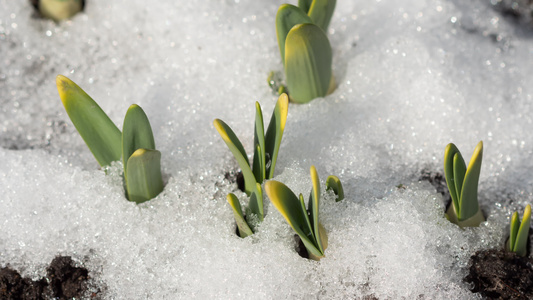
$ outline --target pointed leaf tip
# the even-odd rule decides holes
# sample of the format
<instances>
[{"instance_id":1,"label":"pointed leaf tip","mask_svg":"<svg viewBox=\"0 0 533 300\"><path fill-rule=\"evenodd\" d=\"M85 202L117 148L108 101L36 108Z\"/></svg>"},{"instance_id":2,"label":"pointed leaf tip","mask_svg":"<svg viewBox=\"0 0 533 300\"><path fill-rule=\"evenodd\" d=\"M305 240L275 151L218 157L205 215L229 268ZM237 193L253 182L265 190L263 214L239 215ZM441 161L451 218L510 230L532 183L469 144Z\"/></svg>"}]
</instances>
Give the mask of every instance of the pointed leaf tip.
<instances>
[{"instance_id":1,"label":"pointed leaf tip","mask_svg":"<svg viewBox=\"0 0 533 300\"><path fill-rule=\"evenodd\" d=\"M66 111L70 119L101 167L109 165L113 161L121 160L121 132L95 101L73 81L59 74L56 78L56 83L59 95Z\"/></svg>"}]
</instances>

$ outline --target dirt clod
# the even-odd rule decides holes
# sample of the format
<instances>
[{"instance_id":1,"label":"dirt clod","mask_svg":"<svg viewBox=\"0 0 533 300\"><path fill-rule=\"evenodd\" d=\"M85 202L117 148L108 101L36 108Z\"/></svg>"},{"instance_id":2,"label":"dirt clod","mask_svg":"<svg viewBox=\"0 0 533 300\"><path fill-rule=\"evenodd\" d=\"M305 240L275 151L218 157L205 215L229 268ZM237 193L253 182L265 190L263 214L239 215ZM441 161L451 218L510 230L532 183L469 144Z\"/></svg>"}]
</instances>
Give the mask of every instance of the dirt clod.
<instances>
[{"instance_id":1,"label":"dirt clod","mask_svg":"<svg viewBox=\"0 0 533 300\"><path fill-rule=\"evenodd\" d=\"M29 278L23 278L19 272L8 267L0 268L0 299L13 300L30 300L53 299L65 300L68 299L79 299L85 297L87 293L88 270L82 267L75 267L75 263L70 256L56 256L47 269L47 277L34 281ZM90 298L98 298L98 295L93 294Z\"/></svg>"},{"instance_id":2,"label":"dirt clod","mask_svg":"<svg viewBox=\"0 0 533 300\"><path fill-rule=\"evenodd\" d=\"M514 253L501 250L490 249L492 250L484 250L476 252L470 259L470 266L469 275L464 278L464 281L473 285L472 292L480 294L490 299L533 299L533 259L526 257L520 257Z\"/></svg>"}]
</instances>

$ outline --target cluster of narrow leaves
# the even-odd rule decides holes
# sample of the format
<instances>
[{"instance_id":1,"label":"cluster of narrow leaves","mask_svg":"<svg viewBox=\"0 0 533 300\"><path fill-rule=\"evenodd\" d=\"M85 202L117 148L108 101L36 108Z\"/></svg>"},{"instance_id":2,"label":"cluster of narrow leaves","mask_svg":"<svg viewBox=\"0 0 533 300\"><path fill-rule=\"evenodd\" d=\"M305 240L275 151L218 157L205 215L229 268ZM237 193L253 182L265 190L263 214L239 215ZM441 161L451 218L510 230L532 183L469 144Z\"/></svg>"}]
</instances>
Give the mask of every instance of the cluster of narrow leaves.
<instances>
[{"instance_id":1,"label":"cluster of narrow leaves","mask_svg":"<svg viewBox=\"0 0 533 300\"><path fill-rule=\"evenodd\" d=\"M301 193L298 198L284 183L273 180L265 182L265 191L272 203L282 215L298 235L306 248L311 259L318 260L325 256L325 250L327 247L327 235L324 228L319 221L320 187L319 178L315 167L311 166L310 171L312 186L308 202L308 208L306 209L304 197ZM342 186L339 179L334 176L330 176L326 182L327 189L332 189L337 196L335 201L339 201L344 198L344 194Z\"/></svg>"},{"instance_id":2,"label":"cluster of narrow leaves","mask_svg":"<svg viewBox=\"0 0 533 300\"><path fill-rule=\"evenodd\" d=\"M59 94L66 111L74 125L101 167L109 166L114 161L123 160L125 185L128 200L138 203L142 203L155 197L162 191L164 186L162 178L160 165L161 153L156 149L152 130L147 117L142 108L135 104L130 106L124 119L123 130L122 133L94 100L74 82L62 75L57 75L56 82Z\"/></svg>"},{"instance_id":3,"label":"cluster of narrow leaves","mask_svg":"<svg viewBox=\"0 0 533 300\"><path fill-rule=\"evenodd\" d=\"M265 134L263 116L260 104L256 102L256 111L254 131L254 154L252 166L250 166L247 155L242 144L233 131L226 123L219 119L214 119L214 126L236 159L242 171L245 183L245 192L250 198L246 219L238 199L232 192L226 197L233 210L238 227L240 236L245 237L252 234L257 223L263 221L263 196L261 184L265 179L269 179L273 177L276 163L288 113L288 98L286 94L282 94L278 99Z\"/></svg>"},{"instance_id":4,"label":"cluster of narrow leaves","mask_svg":"<svg viewBox=\"0 0 533 300\"><path fill-rule=\"evenodd\" d=\"M449 220L461 227L477 227L481 223L485 221L485 218L479 207L477 193L483 153L483 144L481 140L476 147L467 168L464 159L456 146L452 142L446 146L444 158L444 170L447 184L452 200L452 202L446 213Z\"/></svg>"},{"instance_id":5,"label":"cluster of narrow leaves","mask_svg":"<svg viewBox=\"0 0 533 300\"><path fill-rule=\"evenodd\" d=\"M518 216L518 212L514 212L511 218L510 225L510 236L507 242L506 246L506 250L517 253L520 256L524 257L527 253L527 241L529 234L530 223L531 217L531 206L527 205L524 211L522 221L521 223Z\"/></svg>"},{"instance_id":6,"label":"cluster of narrow leaves","mask_svg":"<svg viewBox=\"0 0 533 300\"><path fill-rule=\"evenodd\" d=\"M300 0L297 6L284 4L279 7L276 17L276 30L280 54L284 67L287 85L291 101L299 103L306 103L318 97L323 97L335 89L335 81L332 75L332 50L326 34L337 0Z\"/></svg>"}]
</instances>

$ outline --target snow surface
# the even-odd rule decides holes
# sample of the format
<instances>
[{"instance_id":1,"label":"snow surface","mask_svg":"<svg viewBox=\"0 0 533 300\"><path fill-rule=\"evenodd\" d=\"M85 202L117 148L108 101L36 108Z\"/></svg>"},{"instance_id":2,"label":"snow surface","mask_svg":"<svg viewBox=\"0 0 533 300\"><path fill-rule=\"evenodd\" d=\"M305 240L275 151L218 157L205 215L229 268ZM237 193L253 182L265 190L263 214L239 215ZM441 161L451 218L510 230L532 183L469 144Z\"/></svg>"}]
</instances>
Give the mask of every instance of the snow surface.
<instances>
[{"instance_id":1,"label":"snow surface","mask_svg":"<svg viewBox=\"0 0 533 300\"><path fill-rule=\"evenodd\" d=\"M468 258L477 250L504 246L510 213L532 202L533 32L531 19L506 17L501 6L511 1L411 0L339 1L328 32L334 53L334 73L339 86L333 94L305 105L291 105L278 161L276 179L305 194L310 190L309 167L314 163L323 182L328 174L337 174L344 184L346 200L336 203L325 193L321 208L321 219L330 239L325 258L316 263L297 255L292 230L266 198L267 217L256 234L244 240L236 236L233 216L224 196L237 188L224 177L239 167L211 123L216 117L228 122L251 154L255 100L260 102L268 119L277 98L265 82L268 72L282 69L275 36L274 19L278 6L285 1L228 0L192 1L89 0L84 13L60 24L36 18L28 1L0 0L0 266L10 265L30 277L44 276L46 264L57 254L70 255L91 270L91 276L104 286L105 299L323 299L358 298L370 295L383 299L476 299L462 279L467 273ZM60 102L55 85L55 75L64 74L76 82L96 100L119 127L130 103L141 104L151 121L167 182L164 192L150 202L140 205L125 201L118 164L105 176L73 127ZM459 147L467 161L479 139L485 146L479 193L481 205L489 220L478 228L460 229L444 219L444 200L427 181L419 182L421 171L442 172L444 146L451 141Z\"/></svg>"}]
</instances>

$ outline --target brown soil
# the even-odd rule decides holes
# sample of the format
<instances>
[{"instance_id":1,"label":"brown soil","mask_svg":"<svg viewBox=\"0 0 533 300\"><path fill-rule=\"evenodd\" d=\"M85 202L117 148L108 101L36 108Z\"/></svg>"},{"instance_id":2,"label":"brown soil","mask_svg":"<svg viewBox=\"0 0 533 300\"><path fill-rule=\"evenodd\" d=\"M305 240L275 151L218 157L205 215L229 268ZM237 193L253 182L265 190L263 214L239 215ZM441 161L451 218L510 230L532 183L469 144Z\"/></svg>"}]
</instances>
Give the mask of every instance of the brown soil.
<instances>
[{"instance_id":1,"label":"brown soil","mask_svg":"<svg viewBox=\"0 0 533 300\"><path fill-rule=\"evenodd\" d=\"M23 278L17 271L7 267L0 269L0 299L12 300L16 300L20 299L24 300L57 299L63 300L76 298L93 299L99 299L101 295L95 294L87 295L88 286L87 282L89 278L87 269L82 267L75 267L75 263L70 256L56 256L47 268L47 277L34 281L29 278Z\"/></svg>"},{"instance_id":2,"label":"brown soil","mask_svg":"<svg viewBox=\"0 0 533 300\"><path fill-rule=\"evenodd\" d=\"M533 259L527 257L520 257L514 253L501 250L492 249L479 251L470 258L470 264L469 275L464 278L464 281L473 285L472 292L480 294L489 299L533 299Z\"/></svg>"}]
</instances>

